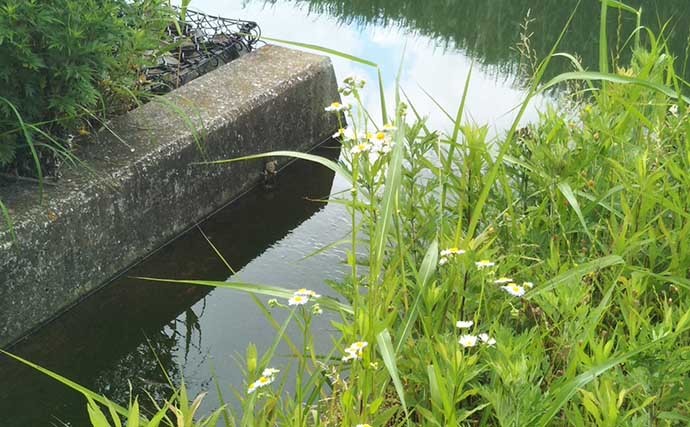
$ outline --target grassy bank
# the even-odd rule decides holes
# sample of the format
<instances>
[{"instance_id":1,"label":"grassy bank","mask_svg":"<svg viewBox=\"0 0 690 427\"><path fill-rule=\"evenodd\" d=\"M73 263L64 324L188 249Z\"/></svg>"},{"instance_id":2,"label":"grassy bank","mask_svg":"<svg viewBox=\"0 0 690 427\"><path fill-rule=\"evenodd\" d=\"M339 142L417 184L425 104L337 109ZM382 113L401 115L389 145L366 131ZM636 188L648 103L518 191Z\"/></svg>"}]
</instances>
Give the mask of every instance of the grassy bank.
<instances>
[{"instance_id":1,"label":"grassy bank","mask_svg":"<svg viewBox=\"0 0 690 427\"><path fill-rule=\"evenodd\" d=\"M687 425L690 421L690 351L690 310L688 270L690 263L690 114L683 93L686 84L675 74L674 59L661 39L641 27L628 41L634 57L629 65L609 62L606 25L601 25L599 72L576 71L543 83L541 79L553 54L538 67L522 111L531 97L548 87L570 82L566 96L529 127L519 128L519 113L512 128L498 141L488 140L487 128L462 123L465 93L456 112L447 115L454 128L448 134L430 130L415 113L414 104L397 99L379 112L366 112L361 101L369 87L354 77L343 82L343 95L355 108L337 102L325 108L348 119L337 136L344 144L340 162L294 153L332 168L353 184L351 191L331 196L350 210L352 230L347 241L349 278L334 285L339 301L302 289L283 289L239 283L184 282L254 293L262 302L271 297L264 310L271 320L273 310L289 310L287 322L276 326L276 343L262 354L249 347L244 365L246 385L235 392L242 408L239 414L224 404L205 420L192 421L200 400L189 399L184 387L144 421L135 400L125 409L71 383L89 398L89 412L94 426L120 425L112 420L127 417L130 425L182 425L307 426L489 425L494 426L599 425L608 426ZM315 354L311 329L312 320L326 310L336 313L334 345L330 354ZM272 364L278 343L284 341L293 352L296 380L287 393L287 367ZM611 0L600 9L605 23L609 5L637 17L638 12ZM302 340L293 340L284 333L291 321L302 327Z\"/></svg>"}]
</instances>

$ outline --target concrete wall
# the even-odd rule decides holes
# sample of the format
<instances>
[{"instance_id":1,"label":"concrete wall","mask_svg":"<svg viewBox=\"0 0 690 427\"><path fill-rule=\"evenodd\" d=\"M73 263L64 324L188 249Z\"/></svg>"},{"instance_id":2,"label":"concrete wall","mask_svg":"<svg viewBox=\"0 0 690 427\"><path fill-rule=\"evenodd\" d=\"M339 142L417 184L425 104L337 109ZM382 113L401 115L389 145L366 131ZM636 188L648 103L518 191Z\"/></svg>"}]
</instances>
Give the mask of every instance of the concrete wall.
<instances>
[{"instance_id":1,"label":"concrete wall","mask_svg":"<svg viewBox=\"0 0 690 427\"><path fill-rule=\"evenodd\" d=\"M7 230L0 231L0 347L8 344L50 319L100 286L109 279L255 184L263 168L263 160L219 165L192 165L198 161L224 159L279 149L306 150L328 138L337 128L336 116L324 112L324 106L339 98L334 72L328 58L273 46L266 46L197 79L164 97L162 102L151 102L113 121L109 126L118 137L104 130L78 153L100 176L101 180L86 177L82 171L68 171L56 186L47 186L41 203L36 184L18 184L0 188L0 197L12 210L17 240L13 241ZM198 145L202 145L205 156L201 156Z\"/></svg>"}]
</instances>

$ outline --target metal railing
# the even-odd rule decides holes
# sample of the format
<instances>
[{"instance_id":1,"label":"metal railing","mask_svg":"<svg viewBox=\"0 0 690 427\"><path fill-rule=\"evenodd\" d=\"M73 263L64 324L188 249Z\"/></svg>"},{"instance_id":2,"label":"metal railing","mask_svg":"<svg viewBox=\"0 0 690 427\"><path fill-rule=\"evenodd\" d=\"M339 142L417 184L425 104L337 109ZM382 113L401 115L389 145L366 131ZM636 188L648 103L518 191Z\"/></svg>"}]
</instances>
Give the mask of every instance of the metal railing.
<instances>
[{"instance_id":1,"label":"metal railing","mask_svg":"<svg viewBox=\"0 0 690 427\"><path fill-rule=\"evenodd\" d=\"M156 93L163 93L174 89L225 63L229 62L252 50L259 40L261 32L256 22L214 16L187 9L184 21L176 25L169 26L167 31L173 48L169 53L159 58L158 65L146 69L145 76L152 83L151 90Z\"/></svg>"}]
</instances>

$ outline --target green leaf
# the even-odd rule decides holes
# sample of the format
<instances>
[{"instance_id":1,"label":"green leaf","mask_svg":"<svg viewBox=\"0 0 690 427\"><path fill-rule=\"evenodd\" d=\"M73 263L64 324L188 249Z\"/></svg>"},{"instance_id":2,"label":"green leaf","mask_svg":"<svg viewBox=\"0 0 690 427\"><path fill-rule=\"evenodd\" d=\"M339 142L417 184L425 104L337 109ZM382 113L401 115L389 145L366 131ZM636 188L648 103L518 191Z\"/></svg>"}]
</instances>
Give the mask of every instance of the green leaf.
<instances>
[{"instance_id":1,"label":"green leaf","mask_svg":"<svg viewBox=\"0 0 690 427\"><path fill-rule=\"evenodd\" d=\"M638 348L611 359L606 362L591 368L555 390L553 399L547 407L545 412L539 421L538 426L550 426L553 419L563 407L577 391L607 371L625 362L632 357L653 347L661 341L671 337L677 336L681 333L684 333L687 329L675 333L666 335L656 339Z\"/></svg>"},{"instance_id":2,"label":"green leaf","mask_svg":"<svg viewBox=\"0 0 690 427\"><path fill-rule=\"evenodd\" d=\"M569 282L579 278L588 273L612 266L624 264L626 262L620 256L614 255L605 256L574 267L554 278L548 281L536 289L531 291L524 296L527 300L535 297L535 296L552 289L561 284Z\"/></svg>"},{"instance_id":3,"label":"green leaf","mask_svg":"<svg viewBox=\"0 0 690 427\"><path fill-rule=\"evenodd\" d=\"M385 94L385 90L382 75L380 68L377 67L377 74L379 90L379 95L381 108L382 118L382 124L387 124L389 120L386 105Z\"/></svg>"},{"instance_id":4,"label":"green leaf","mask_svg":"<svg viewBox=\"0 0 690 427\"><path fill-rule=\"evenodd\" d=\"M87 396L88 403L87 404L87 410L89 417L91 423L93 427L111 427L105 415L94 401L94 400Z\"/></svg>"},{"instance_id":5,"label":"green leaf","mask_svg":"<svg viewBox=\"0 0 690 427\"><path fill-rule=\"evenodd\" d=\"M127 427L139 427L140 423L140 415L138 402L136 397L134 401L130 406L129 411L127 418Z\"/></svg>"},{"instance_id":6,"label":"green leaf","mask_svg":"<svg viewBox=\"0 0 690 427\"><path fill-rule=\"evenodd\" d=\"M443 406L441 394L438 381L435 370L433 365L427 365L427 374L429 381L429 385L430 393L432 404L440 408Z\"/></svg>"},{"instance_id":7,"label":"green leaf","mask_svg":"<svg viewBox=\"0 0 690 427\"><path fill-rule=\"evenodd\" d=\"M419 270L418 277L418 286L417 295L413 304L408 314L396 348L396 356L400 352L404 343L407 339L418 316L419 305L423 294L423 290L435 272L438 264L438 243L435 239L428 248Z\"/></svg>"},{"instance_id":8,"label":"green leaf","mask_svg":"<svg viewBox=\"0 0 690 427\"><path fill-rule=\"evenodd\" d=\"M591 241L594 241L594 238L591 234L588 228L587 224L583 215L576 197L570 185L566 182L561 182L557 184L557 186L561 192L575 212L585 232Z\"/></svg>"},{"instance_id":9,"label":"green leaf","mask_svg":"<svg viewBox=\"0 0 690 427\"><path fill-rule=\"evenodd\" d=\"M406 414L409 419L409 414L406 403L404 391L397 367L396 357L389 331L385 329L377 335L378 350L390 375L399 398Z\"/></svg>"},{"instance_id":10,"label":"green leaf","mask_svg":"<svg viewBox=\"0 0 690 427\"><path fill-rule=\"evenodd\" d=\"M388 169L384 191L379 211L380 215L375 225L372 248L373 252L371 258L373 262L371 268L371 276L375 281L378 277L382 266L388 235L388 231L393 221L393 216L401 183L403 151L404 147L404 124L399 120L395 123L399 126L396 132L395 143Z\"/></svg>"}]
</instances>

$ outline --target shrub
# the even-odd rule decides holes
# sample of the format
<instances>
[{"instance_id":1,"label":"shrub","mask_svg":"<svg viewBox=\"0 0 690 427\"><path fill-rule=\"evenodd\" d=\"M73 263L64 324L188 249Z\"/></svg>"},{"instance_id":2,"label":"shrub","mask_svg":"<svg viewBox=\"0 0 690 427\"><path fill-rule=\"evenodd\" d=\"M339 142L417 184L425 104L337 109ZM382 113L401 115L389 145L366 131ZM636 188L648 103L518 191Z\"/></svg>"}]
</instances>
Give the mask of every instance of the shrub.
<instances>
[{"instance_id":1,"label":"shrub","mask_svg":"<svg viewBox=\"0 0 690 427\"><path fill-rule=\"evenodd\" d=\"M164 32L172 17L172 11L165 0L0 0L0 83L2 90L0 101L0 168L13 164L23 173L37 172L37 160L42 159L43 167L48 167L56 153L66 154L68 146L61 142L70 133L88 133L87 119L106 115L126 109L135 101L134 96L145 81L141 76L142 67L155 58L155 53L161 49Z\"/></svg>"}]
</instances>

